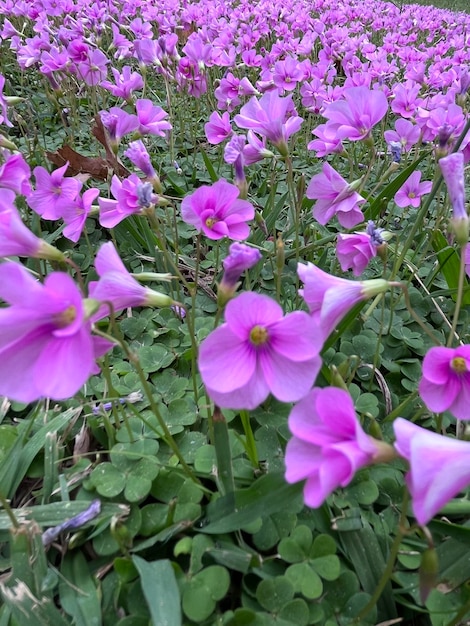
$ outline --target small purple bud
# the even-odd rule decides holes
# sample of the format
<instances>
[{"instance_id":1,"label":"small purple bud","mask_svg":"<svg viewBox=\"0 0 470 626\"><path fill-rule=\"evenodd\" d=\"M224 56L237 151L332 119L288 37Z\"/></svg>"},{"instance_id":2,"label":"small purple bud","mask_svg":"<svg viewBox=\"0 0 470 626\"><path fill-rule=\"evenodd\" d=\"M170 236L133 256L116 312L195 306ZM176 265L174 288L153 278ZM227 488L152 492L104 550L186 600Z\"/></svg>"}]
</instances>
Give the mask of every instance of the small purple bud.
<instances>
[{"instance_id":1,"label":"small purple bud","mask_svg":"<svg viewBox=\"0 0 470 626\"><path fill-rule=\"evenodd\" d=\"M384 232L384 228L377 228L372 220L369 220L367 225L366 232L370 237L372 242L376 247L385 242L382 236L382 232Z\"/></svg>"}]
</instances>

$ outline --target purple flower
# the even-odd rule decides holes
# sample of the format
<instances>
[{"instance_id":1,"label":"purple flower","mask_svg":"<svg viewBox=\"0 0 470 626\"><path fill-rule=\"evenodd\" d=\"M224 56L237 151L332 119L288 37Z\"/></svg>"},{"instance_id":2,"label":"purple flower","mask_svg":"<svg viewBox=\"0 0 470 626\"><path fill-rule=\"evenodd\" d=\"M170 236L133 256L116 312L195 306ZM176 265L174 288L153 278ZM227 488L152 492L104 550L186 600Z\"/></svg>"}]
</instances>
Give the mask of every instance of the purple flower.
<instances>
[{"instance_id":1,"label":"purple flower","mask_svg":"<svg viewBox=\"0 0 470 626\"><path fill-rule=\"evenodd\" d=\"M302 264L298 263L297 271L300 279L304 284L304 288L299 290L299 294L303 297L317 326L320 330L324 341L330 335L340 321L353 306L364 300L386 291L391 286L387 280L377 279L357 282L336 277L326 273L312 263Z\"/></svg>"},{"instance_id":2,"label":"purple flower","mask_svg":"<svg viewBox=\"0 0 470 626\"><path fill-rule=\"evenodd\" d=\"M205 125L205 132L208 142L214 145L216 145L228 139L233 133L230 122L230 117L228 112L224 112L222 116L215 110L211 115L208 122Z\"/></svg>"},{"instance_id":3,"label":"purple flower","mask_svg":"<svg viewBox=\"0 0 470 626\"><path fill-rule=\"evenodd\" d=\"M223 297L223 301L227 301L235 292L238 286L238 282L243 272L248 269L254 266L262 257L261 253L256 249L241 243L231 243L229 250L229 255L223 261L224 273L221 281L218 286L218 295Z\"/></svg>"},{"instance_id":4,"label":"purple flower","mask_svg":"<svg viewBox=\"0 0 470 626\"><path fill-rule=\"evenodd\" d=\"M384 138L389 145L393 142L398 142L401 146L403 151L407 152L418 142L421 132L419 127L413 124L408 120L399 118L395 123L395 130L388 130L384 132Z\"/></svg>"},{"instance_id":5,"label":"purple flower","mask_svg":"<svg viewBox=\"0 0 470 626\"><path fill-rule=\"evenodd\" d=\"M464 345L457 348L433 347L425 355L422 368L422 378L419 385L419 392L427 407L434 412L450 411L458 419L470 419L470 345Z\"/></svg>"},{"instance_id":6,"label":"purple flower","mask_svg":"<svg viewBox=\"0 0 470 626\"><path fill-rule=\"evenodd\" d=\"M265 137L273 143L283 155L287 154L287 142L290 136L299 130L302 123L303 119L298 116L293 106L292 99L292 94L284 98L279 96L277 90L266 92L259 100L253 96L248 103L242 107L239 114L235 116L234 121L241 128L250 129ZM287 116L291 113L290 117Z\"/></svg>"},{"instance_id":7,"label":"purple flower","mask_svg":"<svg viewBox=\"0 0 470 626\"><path fill-rule=\"evenodd\" d=\"M266 399L270 392L281 402L290 402L299 400L310 390L320 369L321 361L319 355L321 341L315 321L304 312L296 311L284 316L279 304L267 296L249 292L245 292L228 303L225 312L226 322L211 333L201 344L199 355L199 368L209 396L218 406L235 409L254 409Z\"/></svg>"},{"instance_id":8,"label":"purple flower","mask_svg":"<svg viewBox=\"0 0 470 626\"><path fill-rule=\"evenodd\" d=\"M124 66L121 74L117 68L111 68L115 82L115 84L108 81L101 81L101 87L111 92L114 96L129 100L133 91L138 90L143 88L144 84L142 77L139 73L135 72L128 66Z\"/></svg>"},{"instance_id":9,"label":"purple flower","mask_svg":"<svg viewBox=\"0 0 470 626\"><path fill-rule=\"evenodd\" d=\"M82 196L78 195L77 199L65 204L62 208L62 218L66 225L63 232L64 236L75 243L79 240L84 228L86 220L92 209L92 204L99 194L99 189L92 188L84 192Z\"/></svg>"},{"instance_id":10,"label":"purple flower","mask_svg":"<svg viewBox=\"0 0 470 626\"><path fill-rule=\"evenodd\" d=\"M34 173L36 180L35 190L27 197L27 202L32 209L44 219L53 220L61 219L62 213L62 208L63 204L74 200L77 196L81 187L81 183L74 178L65 178L64 175L69 165L68 162L62 167L57 169L50 174L45 168L38 166L34 168Z\"/></svg>"},{"instance_id":11,"label":"purple flower","mask_svg":"<svg viewBox=\"0 0 470 626\"><path fill-rule=\"evenodd\" d=\"M226 236L231 239L240 240L246 239L249 235L249 227L246 222L253 219L255 213L254 208L248 201L239 199L239 188L222 179L210 186L203 186L184 198L181 205L182 217L184 221L195 226L198 231L202 231L208 238L215 240Z\"/></svg>"},{"instance_id":12,"label":"purple flower","mask_svg":"<svg viewBox=\"0 0 470 626\"><path fill-rule=\"evenodd\" d=\"M377 246L383 243L381 235L382 229L375 228L374 222L369 221L366 232L358 232L351 234L338 234L336 253L342 270L345 271L351 268L355 276L359 276L364 270L371 259L377 255Z\"/></svg>"},{"instance_id":13,"label":"purple flower","mask_svg":"<svg viewBox=\"0 0 470 626\"><path fill-rule=\"evenodd\" d=\"M421 171L414 171L400 188L394 196L394 200L397 205L402 208L412 206L415 208L419 207L422 196L429 193L432 187L432 182L428 181L420 182L421 176Z\"/></svg>"},{"instance_id":14,"label":"purple flower","mask_svg":"<svg viewBox=\"0 0 470 626\"><path fill-rule=\"evenodd\" d=\"M107 65L109 61L104 53L100 49L89 50L88 57L85 61L78 63L78 73L87 85L92 86L97 85L106 78L107 70Z\"/></svg>"},{"instance_id":15,"label":"purple flower","mask_svg":"<svg viewBox=\"0 0 470 626\"><path fill-rule=\"evenodd\" d=\"M48 259L53 260L60 261L64 260L63 254L58 250L35 235L25 226L14 204L15 198L14 192L6 189L0 189L0 257L11 256L19 256Z\"/></svg>"},{"instance_id":16,"label":"purple flower","mask_svg":"<svg viewBox=\"0 0 470 626\"><path fill-rule=\"evenodd\" d=\"M401 456L408 460L411 469L406 476L406 482L411 495L413 512L419 524L424 525L428 523L447 502L470 484L470 465L468 461L470 453L470 443L442 436L424 429L402 418L397 418L393 424L396 439L395 448Z\"/></svg>"},{"instance_id":17,"label":"purple flower","mask_svg":"<svg viewBox=\"0 0 470 626\"><path fill-rule=\"evenodd\" d=\"M101 225L107 228L112 228L129 216L129 215L142 213L142 211L157 203L158 199L152 192L152 185L149 183L144 183L134 174L133 174L121 182L116 176L113 176L111 187L111 192L115 199L98 198L98 202L100 211L99 220Z\"/></svg>"},{"instance_id":18,"label":"purple flower","mask_svg":"<svg viewBox=\"0 0 470 626\"><path fill-rule=\"evenodd\" d=\"M101 511L101 504L100 500L93 500L86 510L63 522L58 525L48 529L42 535L42 542L45 547L51 544L58 538L61 533L72 530L75 530L86 524L93 519L98 516Z\"/></svg>"},{"instance_id":19,"label":"purple flower","mask_svg":"<svg viewBox=\"0 0 470 626\"><path fill-rule=\"evenodd\" d=\"M9 120L7 115L8 105L4 95L3 96L3 91L5 84L5 80L4 76L0 73L0 124L2 123L9 127L13 127L13 124Z\"/></svg>"},{"instance_id":20,"label":"purple flower","mask_svg":"<svg viewBox=\"0 0 470 626\"><path fill-rule=\"evenodd\" d=\"M165 136L165 131L172 129L172 125L164 119L169 115L159 106L155 106L151 100L145 99L139 99L136 103L136 109L139 126L138 130L142 135L151 134L163 137Z\"/></svg>"},{"instance_id":21,"label":"purple flower","mask_svg":"<svg viewBox=\"0 0 470 626\"><path fill-rule=\"evenodd\" d=\"M147 178L153 179L156 175L155 171L151 163L150 156L145 146L141 140L138 140L130 143L128 149L124 153L131 162L142 171Z\"/></svg>"},{"instance_id":22,"label":"purple flower","mask_svg":"<svg viewBox=\"0 0 470 626\"><path fill-rule=\"evenodd\" d=\"M125 135L136 130L139 126L139 122L136 115L132 115L118 107L113 107L108 111L100 111L100 118L103 125L108 132L113 147L116 151L121 138Z\"/></svg>"},{"instance_id":23,"label":"purple flower","mask_svg":"<svg viewBox=\"0 0 470 626\"><path fill-rule=\"evenodd\" d=\"M27 197L31 192L31 188L29 180L31 175L31 171L29 166L21 154L9 154L5 161L0 167L0 187L10 189L17 194L21 194Z\"/></svg>"},{"instance_id":24,"label":"purple flower","mask_svg":"<svg viewBox=\"0 0 470 626\"><path fill-rule=\"evenodd\" d=\"M43 284L36 281L23 266L10 262L0 264L0 297L11 306L0 309L0 394L20 402L29 403L44 397L60 400L72 397L96 370L95 357L113 347L110 342L96 341L91 335L91 325L85 316L84 304L78 288L67 274L58 272L50 274Z\"/></svg>"},{"instance_id":25,"label":"purple flower","mask_svg":"<svg viewBox=\"0 0 470 626\"><path fill-rule=\"evenodd\" d=\"M462 246L468 242L469 222L465 204L464 154L462 152L456 152L439 159L439 165L446 185L453 211L452 226L459 242Z\"/></svg>"},{"instance_id":26,"label":"purple flower","mask_svg":"<svg viewBox=\"0 0 470 626\"><path fill-rule=\"evenodd\" d=\"M318 137L307 144L307 149L315 151L318 158L323 157L331 153L341 153L344 149L341 139L336 136L336 131L327 124L321 124L311 131L313 135Z\"/></svg>"},{"instance_id":27,"label":"purple flower","mask_svg":"<svg viewBox=\"0 0 470 626\"><path fill-rule=\"evenodd\" d=\"M332 217L336 215L340 224L346 228L351 228L364 221L364 216L358 205L365 203L365 199L356 192L353 186L348 184L347 182L329 163L325 162L322 168L322 172L314 176L310 182L307 189L306 194L308 198L317 200L313 208L313 216L320 224L325 225Z\"/></svg>"},{"instance_id":28,"label":"purple flower","mask_svg":"<svg viewBox=\"0 0 470 626\"><path fill-rule=\"evenodd\" d=\"M338 138L354 141L362 140L369 137L371 129L386 115L388 108L387 99L383 91L370 89L364 86L347 88L343 92L343 99L333 102L326 106L323 115L329 120L328 125L335 130Z\"/></svg>"},{"instance_id":29,"label":"purple flower","mask_svg":"<svg viewBox=\"0 0 470 626\"><path fill-rule=\"evenodd\" d=\"M166 295L155 291L142 285L128 272L120 258L112 242L108 242L101 246L95 258L95 268L100 278L97 282L90 282L89 291L90 298L103 302L108 302L112 304L115 313L127 307L155 306L162 307L174 304L173 299ZM105 303L93 317L94 321L109 315L109 306Z\"/></svg>"},{"instance_id":30,"label":"purple flower","mask_svg":"<svg viewBox=\"0 0 470 626\"><path fill-rule=\"evenodd\" d=\"M292 409L288 422L289 428L293 435L287 445L285 459L287 482L293 483L306 479L304 490L304 500L307 506L318 508L335 489L349 484L358 470L366 465L394 457L393 448L370 437L363 431L357 418L351 396L342 389L331 387L325 388L315 388Z\"/></svg>"}]
</instances>

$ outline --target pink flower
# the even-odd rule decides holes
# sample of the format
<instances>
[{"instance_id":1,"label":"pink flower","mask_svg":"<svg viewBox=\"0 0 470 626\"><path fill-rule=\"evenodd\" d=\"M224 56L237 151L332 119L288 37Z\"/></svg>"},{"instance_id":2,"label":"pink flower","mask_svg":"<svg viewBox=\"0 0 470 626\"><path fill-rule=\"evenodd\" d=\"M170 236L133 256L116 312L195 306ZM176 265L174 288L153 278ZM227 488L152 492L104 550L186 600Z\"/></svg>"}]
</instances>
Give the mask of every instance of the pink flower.
<instances>
[{"instance_id":1,"label":"pink flower","mask_svg":"<svg viewBox=\"0 0 470 626\"><path fill-rule=\"evenodd\" d=\"M113 107L108 111L100 111L99 115L102 123L108 132L112 144L116 149L122 137L138 128L139 122L136 115L132 115L118 107Z\"/></svg>"},{"instance_id":2,"label":"pink flower","mask_svg":"<svg viewBox=\"0 0 470 626\"><path fill-rule=\"evenodd\" d=\"M419 385L419 392L426 405L432 411L438 413L449 410L457 419L470 420L470 345L464 345L457 348L433 347L427 352L423 361L422 372L422 378Z\"/></svg>"},{"instance_id":3,"label":"pink flower","mask_svg":"<svg viewBox=\"0 0 470 626\"><path fill-rule=\"evenodd\" d=\"M91 211L92 204L99 194L99 189L92 188L84 192L82 196L78 195L76 199L62 207L62 218L66 225L63 231L63 235L67 238L76 243L79 239L84 228L86 220Z\"/></svg>"},{"instance_id":4,"label":"pink flower","mask_svg":"<svg viewBox=\"0 0 470 626\"><path fill-rule=\"evenodd\" d=\"M209 143L216 145L228 139L233 133L230 122L230 117L228 112L224 112L222 116L215 110L211 115L208 122L204 125L206 137Z\"/></svg>"},{"instance_id":5,"label":"pink flower","mask_svg":"<svg viewBox=\"0 0 470 626\"><path fill-rule=\"evenodd\" d=\"M288 422L289 428L293 435L287 445L285 459L286 471L285 475L287 482L293 483L306 479L304 490L304 500L307 506L318 508L336 488L345 486L350 483L357 471L364 466L383 459L388 446L370 437L363 431L357 418L351 397L346 391L333 387L325 388L315 388L292 409ZM388 456L393 457L390 449Z\"/></svg>"},{"instance_id":6,"label":"pink flower","mask_svg":"<svg viewBox=\"0 0 470 626\"><path fill-rule=\"evenodd\" d=\"M371 259L377 255L377 246L383 243L381 235L382 229L376 229L373 221L369 221L367 231L362 233L358 232L351 234L338 234L336 252L342 270L345 271L351 268L355 276L359 276L364 270Z\"/></svg>"},{"instance_id":7,"label":"pink flower","mask_svg":"<svg viewBox=\"0 0 470 626\"><path fill-rule=\"evenodd\" d=\"M235 116L234 121L241 128L250 129L265 137L273 143L279 150L283 154L287 154L287 142L290 136L299 130L302 123L303 119L298 116L293 106L292 99L292 94L284 98L279 96L277 90L266 92L259 100L253 96L248 103L242 107L239 114ZM291 113L290 117L287 116Z\"/></svg>"},{"instance_id":8,"label":"pink flower","mask_svg":"<svg viewBox=\"0 0 470 626\"><path fill-rule=\"evenodd\" d=\"M413 124L408 120L399 118L395 123L395 130L388 130L384 132L384 137L387 143L396 142L400 143L403 151L407 152L418 142L421 131L419 127Z\"/></svg>"},{"instance_id":9,"label":"pink flower","mask_svg":"<svg viewBox=\"0 0 470 626\"><path fill-rule=\"evenodd\" d=\"M254 208L248 201L239 199L239 188L222 179L210 186L203 186L184 198L181 205L182 217L184 221L194 226L198 231L202 231L208 238L215 240L226 236L231 239L240 240L246 239L249 235L249 227L246 222L253 219L255 213Z\"/></svg>"},{"instance_id":10,"label":"pink flower","mask_svg":"<svg viewBox=\"0 0 470 626\"><path fill-rule=\"evenodd\" d=\"M84 303L77 287L67 274L58 272L50 274L43 284L37 282L23 266L10 262L0 264L0 297L11 306L0 309L0 394L20 402L28 403L44 397L60 400L73 396L96 370L95 358L112 347L109 342L97 341L91 336L91 325L85 315Z\"/></svg>"},{"instance_id":11,"label":"pink flower","mask_svg":"<svg viewBox=\"0 0 470 626\"><path fill-rule=\"evenodd\" d=\"M248 269L254 266L262 257L261 253L256 249L242 243L235 242L230 245L229 254L223 261L224 273L221 281L218 286L218 297L224 301L228 300L235 292L240 283L238 282L243 272Z\"/></svg>"},{"instance_id":12,"label":"pink flower","mask_svg":"<svg viewBox=\"0 0 470 626\"><path fill-rule=\"evenodd\" d=\"M8 105L4 95L3 96L3 91L5 84L5 80L4 76L0 73L0 124L2 123L9 127L13 127L13 125L8 118L7 112L8 108Z\"/></svg>"},{"instance_id":13,"label":"pink flower","mask_svg":"<svg viewBox=\"0 0 470 626\"><path fill-rule=\"evenodd\" d=\"M153 179L156 175L155 171L152 165L150 156L145 146L141 140L138 140L130 143L128 149L124 153L131 162L142 171L147 178Z\"/></svg>"},{"instance_id":14,"label":"pink flower","mask_svg":"<svg viewBox=\"0 0 470 626\"><path fill-rule=\"evenodd\" d=\"M98 198L99 210L100 208L99 220L100 224L106 228L112 228L118 224L131 214L140 214L143 210L156 203L159 199L152 193L152 185L149 183L144 183L134 174L133 174L121 182L116 176L113 176L111 187L111 192L115 199Z\"/></svg>"},{"instance_id":15,"label":"pink flower","mask_svg":"<svg viewBox=\"0 0 470 626\"><path fill-rule=\"evenodd\" d=\"M331 128L328 124L321 124L312 130L312 134L318 137L317 138L309 142L307 146L308 150L316 151L316 156L320 158L332 153L340 153L344 151L341 139L337 137L335 129Z\"/></svg>"},{"instance_id":16,"label":"pink flower","mask_svg":"<svg viewBox=\"0 0 470 626\"><path fill-rule=\"evenodd\" d=\"M236 409L254 409L267 398L270 392L280 401L287 402L299 400L310 390L321 366L319 354L321 343L316 324L305 312L297 311L284 316L279 304L267 296L246 291L228 303L225 312L226 322L211 333L201 344L199 355L199 369L208 393L214 403L222 407Z\"/></svg>"},{"instance_id":17,"label":"pink flower","mask_svg":"<svg viewBox=\"0 0 470 626\"><path fill-rule=\"evenodd\" d=\"M31 171L29 166L21 154L9 154L5 161L0 167L0 187L1 187L13 190L17 194L21 194L27 197L31 192L31 188L29 180L31 175Z\"/></svg>"},{"instance_id":18,"label":"pink flower","mask_svg":"<svg viewBox=\"0 0 470 626\"><path fill-rule=\"evenodd\" d=\"M115 82L115 84L108 81L101 81L101 87L111 92L114 96L129 100L133 91L138 90L143 88L144 84L142 77L139 73L135 72L128 66L124 66L121 74L117 68L111 68Z\"/></svg>"},{"instance_id":19,"label":"pink flower","mask_svg":"<svg viewBox=\"0 0 470 626\"><path fill-rule=\"evenodd\" d=\"M358 282L340 278L330 275L311 263L303 264L299 263L297 269L300 280L304 283L304 288L299 290L299 294L303 297L317 326L320 330L324 341L330 335L337 325L353 306L364 300L384 292L390 287L390 283L382 279L376 279Z\"/></svg>"},{"instance_id":20,"label":"pink flower","mask_svg":"<svg viewBox=\"0 0 470 626\"><path fill-rule=\"evenodd\" d=\"M142 135L149 134L157 135L163 137L165 136L165 130L172 130L172 125L167 121L163 120L169 115L159 106L155 106L151 100L145 99L139 99L136 103L137 116L139 123L139 131Z\"/></svg>"},{"instance_id":21,"label":"pink flower","mask_svg":"<svg viewBox=\"0 0 470 626\"><path fill-rule=\"evenodd\" d=\"M397 418L393 424L396 439L395 448L401 456L408 460L411 469L406 476L406 482L411 495L413 512L417 521L421 525L427 524L439 511L445 504L470 484L470 465L468 461L470 454L470 443L442 436L422 428L402 418Z\"/></svg>"},{"instance_id":22,"label":"pink flower","mask_svg":"<svg viewBox=\"0 0 470 626\"><path fill-rule=\"evenodd\" d=\"M387 99L383 91L370 89L364 86L347 88L343 92L343 99L331 103L325 107L323 114L329 121L328 126L335 130L338 138L354 141L362 140L368 137L373 127L386 115L388 108Z\"/></svg>"},{"instance_id":23,"label":"pink flower","mask_svg":"<svg viewBox=\"0 0 470 626\"><path fill-rule=\"evenodd\" d=\"M25 226L14 204L15 198L14 192L6 189L0 189L0 257L11 256L19 256L48 259L53 260L60 261L64 260L63 254L58 250L35 235Z\"/></svg>"},{"instance_id":24,"label":"pink flower","mask_svg":"<svg viewBox=\"0 0 470 626\"><path fill-rule=\"evenodd\" d=\"M63 205L75 199L80 191L81 185L75 178L65 178L64 175L68 167L68 162L62 167L57 169L50 174L45 168L38 166L34 168L34 173L36 180L36 188L27 198L28 205L37 213L45 219L52 220L57 220L61 218Z\"/></svg>"},{"instance_id":25,"label":"pink flower","mask_svg":"<svg viewBox=\"0 0 470 626\"><path fill-rule=\"evenodd\" d=\"M313 177L308 186L306 193L307 197L313 199L317 200L313 208L313 216L320 224L325 225L332 217L336 215L340 224L346 228L351 228L364 221L364 216L358 205L365 203L365 199L356 192L353 186L348 184L346 180L326 161L322 168L322 172Z\"/></svg>"},{"instance_id":26,"label":"pink flower","mask_svg":"<svg viewBox=\"0 0 470 626\"><path fill-rule=\"evenodd\" d=\"M109 61L104 53L100 49L88 50L88 58L78 64L78 73L87 85L92 86L97 85L106 78L107 70L107 65Z\"/></svg>"},{"instance_id":27,"label":"pink flower","mask_svg":"<svg viewBox=\"0 0 470 626\"><path fill-rule=\"evenodd\" d=\"M175 300L167 296L142 285L128 272L120 258L112 242L108 242L101 246L95 258L95 268L100 278L97 282L91 282L89 286L89 297L102 302L108 302L112 304L115 314L126 307L156 306L161 307L173 305ZM105 304L93 316L93 320L97 320L110 314L109 305Z\"/></svg>"},{"instance_id":28,"label":"pink flower","mask_svg":"<svg viewBox=\"0 0 470 626\"><path fill-rule=\"evenodd\" d=\"M469 226L468 216L465 205L465 187L464 164L464 154L461 152L455 152L445 157L439 159L439 165L445 182L453 211L453 215L451 223L458 240L461 245L466 244L468 240Z\"/></svg>"},{"instance_id":29,"label":"pink flower","mask_svg":"<svg viewBox=\"0 0 470 626\"><path fill-rule=\"evenodd\" d=\"M432 182L428 181L420 183L421 175L421 171L414 171L405 182L394 196L394 200L397 205L402 208L412 206L415 208L419 207L422 196L429 193L432 187Z\"/></svg>"}]
</instances>

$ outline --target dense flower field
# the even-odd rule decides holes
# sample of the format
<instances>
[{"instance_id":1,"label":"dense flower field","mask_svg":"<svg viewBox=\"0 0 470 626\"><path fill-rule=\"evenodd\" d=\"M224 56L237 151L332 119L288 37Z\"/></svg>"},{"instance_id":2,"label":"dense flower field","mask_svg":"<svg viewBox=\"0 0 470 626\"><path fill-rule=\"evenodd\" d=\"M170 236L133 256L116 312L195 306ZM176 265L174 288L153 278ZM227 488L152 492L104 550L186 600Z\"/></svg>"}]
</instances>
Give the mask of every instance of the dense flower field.
<instances>
[{"instance_id":1,"label":"dense flower field","mask_svg":"<svg viewBox=\"0 0 470 626\"><path fill-rule=\"evenodd\" d=\"M0 0L0 458L1 624L138 626L227 625L465 624L470 612L469 526L470 444L469 221L466 202L466 168L470 158L470 15L400 3L323 0L144 1Z\"/></svg>"}]
</instances>

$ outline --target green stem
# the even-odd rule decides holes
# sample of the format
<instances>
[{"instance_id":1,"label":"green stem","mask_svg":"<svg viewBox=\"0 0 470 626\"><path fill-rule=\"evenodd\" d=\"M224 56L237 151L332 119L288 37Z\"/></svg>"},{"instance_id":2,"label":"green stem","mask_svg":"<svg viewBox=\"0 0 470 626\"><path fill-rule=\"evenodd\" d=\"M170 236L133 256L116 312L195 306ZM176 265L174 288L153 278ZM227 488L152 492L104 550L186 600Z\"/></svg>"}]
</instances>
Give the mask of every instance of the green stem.
<instances>
[{"instance_id":1,"label":"green stem","mask_svg":"<svg viewBox=\"0 0 470 626\"><path fill-rule=\"evenodd\" d=\"M10 519L11 522L14 528L20 528L20 525L14 514L12 509L8 501L3 495L0 491L0 503Z\"/></svg>"},{"instance_id":2,"label":"green stem","mask_svg":"<svg viewBox=\"0 0 470 626\"><path fill-rule=\"evenodd\" d=\"M246 439L246 450L249 458L255 468L259 468L259 462L255 439L251 425L250 417L248 411L244 410L240 410L240 416L242 424Z\"/></svg>"},{"instance_id":3,"label":"green stem","mask_svg":"<svg viewBox=\"0 0 470 626\"><path fill-rule=\"evenodd\" d=\"M452 327L449 334L446 346L449 348L452 346L453 338L455 335L459 317L460 312L463 300L463 291L465 279L465 251L467 244L466 244L461 248L460 264L457 297L453 316Z\"/></svg>"},{"instance_id":4,"label":"green stem","mask_svg":"<svg viewBox=\"0 0 470 626\"><path fill-rule=\"evenodd\" d=\"M218 475L223 492L222 495L233 493L235 489L232 464L232 459L227 422L219 407L215 406L213 416L214 438L214 443L216 454L218 471Z\"/></svg>"}]
</instances>

